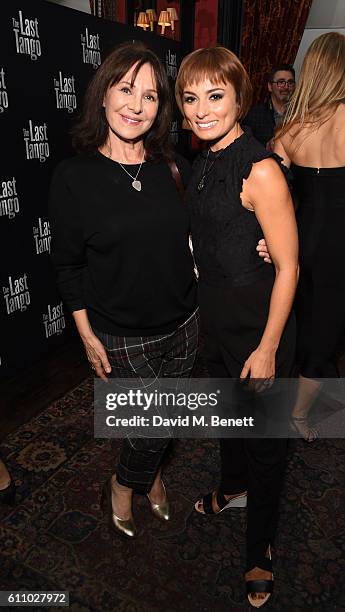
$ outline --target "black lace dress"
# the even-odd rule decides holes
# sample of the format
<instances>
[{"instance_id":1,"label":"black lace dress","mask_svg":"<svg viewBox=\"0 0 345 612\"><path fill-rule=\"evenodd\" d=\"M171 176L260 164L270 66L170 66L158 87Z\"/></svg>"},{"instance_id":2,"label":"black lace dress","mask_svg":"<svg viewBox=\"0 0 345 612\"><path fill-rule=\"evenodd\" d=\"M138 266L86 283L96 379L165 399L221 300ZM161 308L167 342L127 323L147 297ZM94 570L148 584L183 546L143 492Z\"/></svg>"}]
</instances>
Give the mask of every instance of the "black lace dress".
<instances>
[{"instance_id":1,"label":"black lace dress","mask_svg":"<svg viewBox=\"0 0 345 612\"><path fill-rule=\"evenodd\" d=\"M207 152L203 152L194 163L192 177L187 190L187 200L190 205L194 254L199 273L199 300L201 315L206 335L209 371L212 376L238 378L245 361L253 350L258 346L268 318L270 298L275 276L274 267L266 263L258 255L256 248L258 240L264 236L254 213L244 208L240 198L243 182L249 176L253 163L272 156L280 165L280 157L268 152L247 130L243 134L220 154L209 151L208 166L215 161L205 179L205 187L199 192L197 187L203 173ZM294 357L295 343L294 319L290 317L282 337L276 358L277 376L289 377ZM218 356L212 350L219 339Z\"/></svg>"}]
</instances>

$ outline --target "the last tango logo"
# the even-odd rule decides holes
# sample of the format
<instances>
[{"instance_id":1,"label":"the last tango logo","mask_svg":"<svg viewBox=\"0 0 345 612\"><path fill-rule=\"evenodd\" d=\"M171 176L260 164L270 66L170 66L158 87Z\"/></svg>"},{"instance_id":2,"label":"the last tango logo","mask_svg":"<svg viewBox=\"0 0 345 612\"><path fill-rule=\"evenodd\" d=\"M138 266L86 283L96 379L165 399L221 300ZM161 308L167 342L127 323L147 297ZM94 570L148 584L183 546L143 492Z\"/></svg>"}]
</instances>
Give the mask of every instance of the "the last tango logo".
<instances>
[{"instance_id":1,"label":"the last tango logo","mask_svg":"<svg viewBox=\"0 0 345 612\"><path fill-rule=\"evenodd\" d=\"M55 104L57 109L64 109L71 113L77 108L77 102L75 86L75 77L70 75L68 76L64 75L60 69L57 79L54 77Z\"/></svg>"},{"instance_id":2,"label":"the last tango logo","mask_svg":"<svg viewBox=\"0 0 345 612\"><path fill-rule=\"evenodd\" d=\"M17 311L23 312L26 311L31 302L31 300L28 282L28 277L27 273L25 273L18 277L8 276L8 285L3 286L3 293L7 314L11 314Z\"/></svg>"},{"instance_id":3,"label":"the last tango logo","mask_svg":"<svg viewBox=\"0 0 345 612\"><path fill-rule=\"evenodd\" d=\"M19 212L19 199L17 189L17 182L14 176L11 178L7 178L3 180L0 179L0 217L5 217L6 216L10 219L14 219Z\"/></svg>"},{"instance_id":4,"label":"the last tango logo","mask_svg":"<svg viewBox=\"0 0 345 612\"><path fill-rule=\"evenodd\" d=\"M33 235L35 246L35 250L37 255L44 253L50 253L51 241L51 234L49 220L39 217L36 224L33 228Z\"/></svg>"},{"instance_id":5,"label":"the last tango logo","mask_svg":"<svg viewBox=\"0 0 345 612\"><path fill-rule=\"evenodd\" d=\"M30 118L28 127L23 129L23 137L25 145L26 158L29 160L33 159L37 159L41 162L45 162L50 154L48 138L47 127L47 123L39 124L35 124Z\"/></svg>"},{"instance_id":6,"label":"the last tango logo","mask_svg":"<svg viewBox=\"0 0 345 612\"><path fill-rule=\"evenodd\" d=\"M4 68L0 68L0 113L2 113L7 109L9 105L8 96L5 78L5 73Z\"/></svg>"},{"instance_id":7,"label":"the last tango logo","mask_svg":"<svg viewBox=\"0 0 345 612\"><path fill-rule=\"evenodd\" d=\"M166 70L167 76L173 79L174 80L176 80L177 74L177 53L172 53L169 49L166 53L165 60Z\"/></svg>"},{"instance_id":8,"label":"the last tango logo","mask_svg":"<svg viewBox=\"0 0 345 612\"><path fill-rule=\"evenodd\" d=\"M99 34L93 34L89 32L88 28L85 28L85 33L81 33L81 39L82 53L83 63L92 65L95 70L101 64L101 60L100 43Z\"/></svg>"},{"instance_id":9,"label":"the last tango logo","mask_svg":"<svg viewBox=\"0 0 345 612\"><path fill-rule=\"evenodd\" d=\"M65 328L65 319L63 309L63 305L62 301L55 305L47 304L47 312L43 314L43 324L45 332L46 338L48 338L54 335L60 335Z\"/></svg>"},{"instance_id":10,"label":"the last tango logo","mask_svg":"<svg viewBox=\"0 0 345 612\"><path fill-rule=\"evenodd\" d=\"M20 9L17 16L12 18L12 24L15 40L16 50L17 54L21 54L28 55L33 62L40 57L42 52L37 17L31 18L26 17Z\"/></svg>"}]
</instances>

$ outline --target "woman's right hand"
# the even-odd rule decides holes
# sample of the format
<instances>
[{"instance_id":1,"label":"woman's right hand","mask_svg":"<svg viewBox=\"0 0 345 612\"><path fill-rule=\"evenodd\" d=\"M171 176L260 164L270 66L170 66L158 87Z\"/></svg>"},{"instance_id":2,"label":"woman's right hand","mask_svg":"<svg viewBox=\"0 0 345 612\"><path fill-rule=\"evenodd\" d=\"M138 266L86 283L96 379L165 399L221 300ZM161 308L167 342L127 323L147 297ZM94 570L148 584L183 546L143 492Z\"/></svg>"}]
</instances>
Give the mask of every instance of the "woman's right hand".
<instances>
[{"instance_id":1,"label":"woman's right hand","mask_svg":"<svg viewBox=\"0 0 345 612\"><path fill-rule=\"evenodd\" d=\"M81 309L71 312L86 352L88 361L98 377L107 382L107 374L111 373L111 368L105 349L103 345L93 331L89 321L86 309Z\"/></svg>"},{"instance_id":2,"label":"woman's right hand","mask_svg":"<svg viewBox=\"0 0 345 612\"><path fill-rule=\"evenodd\" d=\"M111 372L111 368L105 349L103 345L100 341L95 334L92 333L86 337L83 337L82 339L87 356L89 362L96 375L106 382L108 380L106 374L109 374Z\"/></svg>"}]
</instances>

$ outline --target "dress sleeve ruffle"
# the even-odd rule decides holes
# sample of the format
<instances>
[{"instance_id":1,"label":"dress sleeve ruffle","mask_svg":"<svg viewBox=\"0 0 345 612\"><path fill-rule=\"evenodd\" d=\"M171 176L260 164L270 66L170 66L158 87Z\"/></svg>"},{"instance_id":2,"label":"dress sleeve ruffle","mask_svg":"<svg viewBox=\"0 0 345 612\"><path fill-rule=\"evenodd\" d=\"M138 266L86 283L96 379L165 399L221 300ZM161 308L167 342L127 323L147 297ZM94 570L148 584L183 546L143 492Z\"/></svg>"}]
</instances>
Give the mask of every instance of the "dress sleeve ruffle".
<instances>
[{"instance_id":1,"label":"dress sleeve ruffle","mask_svg":"<svg viewBox=\"0 0 345 612\"><path fill-rule=\"evenodd\" d=\"M251 159L247 159L244 163L241 174L242 174L242 180L247 179L252 169L253 164L266 159L271 158L275 160L280 168L287 182L290 192L292 192L293 186L293 176L291 170L284 165L283 160L278 154L272 152L266 151L259 151L253 155Z\"/></svg>"}]
</instances>

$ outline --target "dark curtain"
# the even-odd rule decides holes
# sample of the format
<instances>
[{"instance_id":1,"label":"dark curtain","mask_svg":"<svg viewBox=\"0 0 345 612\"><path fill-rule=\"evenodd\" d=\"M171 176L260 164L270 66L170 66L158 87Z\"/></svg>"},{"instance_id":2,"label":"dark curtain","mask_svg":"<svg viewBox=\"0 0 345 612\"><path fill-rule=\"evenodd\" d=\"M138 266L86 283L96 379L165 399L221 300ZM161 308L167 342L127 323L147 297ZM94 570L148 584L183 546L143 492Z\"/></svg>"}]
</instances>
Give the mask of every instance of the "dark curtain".
<instances>
[{"instance_id":1,"label":"dark curtain","mask_svg":"<svg viewBox=\"0 0 345 612\"><path fill-rule=\"evenodd\" d=\"M279 63L294 63L311 6L313 0L244 0L244 7L241 50L241 59L247 70L252 82L254 93L254 103L262 101L267 93L267 76L273 66Z\"/></svg>"},{"instance_id":2,"label":"dark curtain","mask_svg":"<svg viewBox=\"0 0 345 612\"><path fill-rule=\"evenodd\" d=\"M188 0L188 2L181 0L180 5L180 13L181 51L182 56L189 54L194 48L194 39L195 17L195 2L198 0Z\"/></svg>"},{"instance_id":3,"label":"dark curtain","mask_svg":"<svg viewBox=\"0 0 345 612\"><path fill-rule=\"evenodd\" d=\"M242 22L243 0L219 0L218 5L218 27L217 40L219 44L226 47L238 55L239 55L241 47L241 32Z\"/></svg>"}]
</instances>

